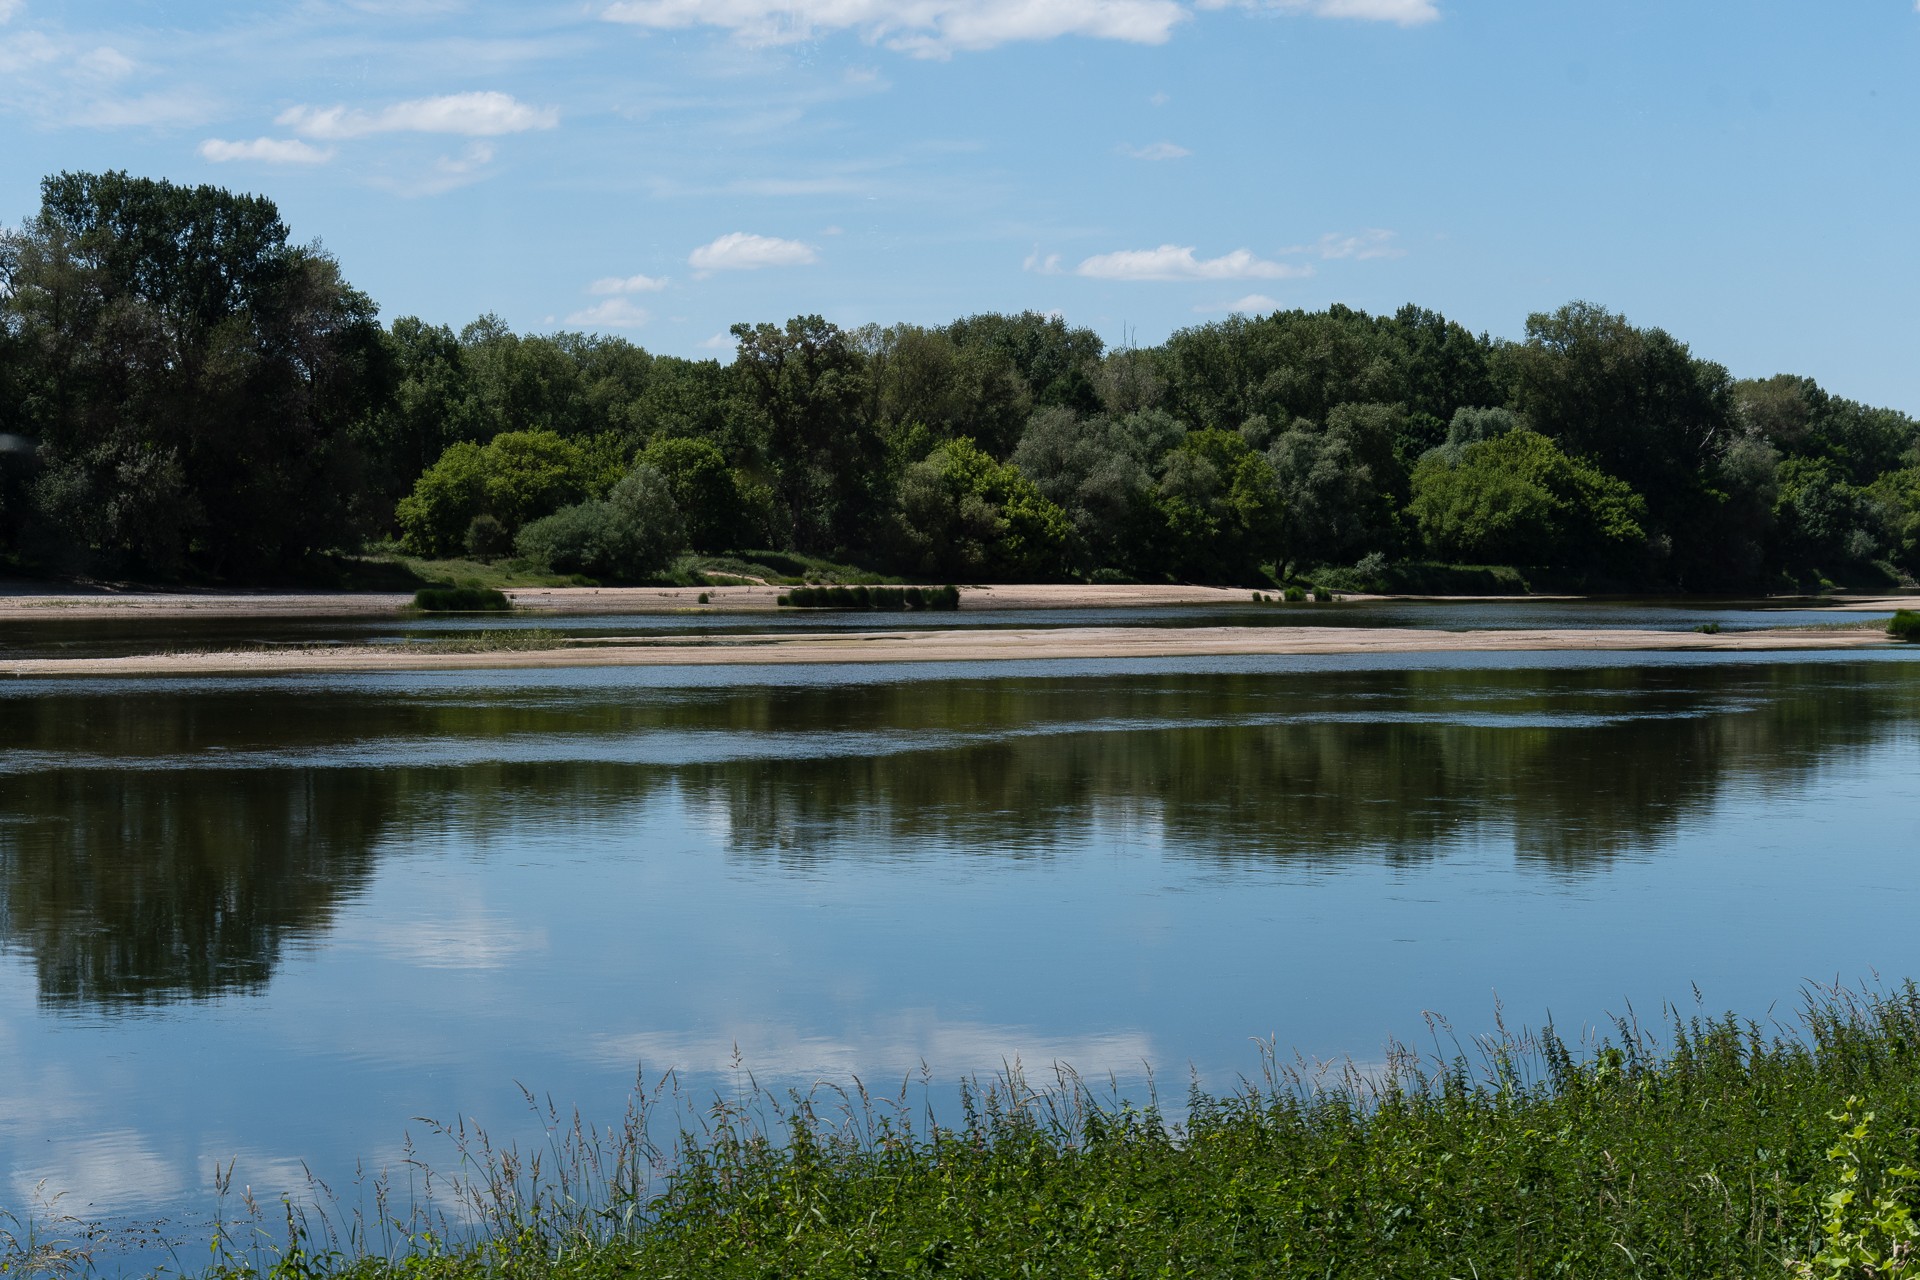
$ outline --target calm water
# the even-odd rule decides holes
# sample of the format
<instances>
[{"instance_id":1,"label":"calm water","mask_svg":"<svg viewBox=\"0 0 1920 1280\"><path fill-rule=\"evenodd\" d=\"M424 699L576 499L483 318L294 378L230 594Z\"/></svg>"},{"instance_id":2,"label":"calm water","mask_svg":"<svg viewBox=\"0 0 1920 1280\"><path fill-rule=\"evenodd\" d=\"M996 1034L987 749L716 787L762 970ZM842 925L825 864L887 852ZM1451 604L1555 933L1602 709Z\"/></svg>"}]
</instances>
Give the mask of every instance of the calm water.
<instances>
[{"instance_id":1,"label":"calm water","mask_svg":"<svg viewBox=\"0 0 1920 1280\"><path fill-rule=\"evenodd\" d=\"M1497 992L1509 1022L1579 1027L1670 1000L1763 1015L1792 1006L1806 982L1920 975L1915 834L1920 798L1920 654L1892 649L1828 656L1530 654L757 669L645 669L87 684L12 680L0 696L0 1206L24 1209L42 1186L66 1213L116 1220L165 1218L194 1262L216 1162L262 1193L398 1161L417 1117L476 1116L504 1134L532 1133L518 1085L612 1120L636 1075L675 1066L693 1091L733 1091L735 1053L764 1082L863 1079L894 1085L924 1062L941 1084L1015 1056L1136 1082L1149 1062L1179 1090L1189 1069L1219 1086L1256 1067L1255 1037L1312 1055L1377 1059L1390 1036L1417 1040L1432 1009L1467 1034L1491 1026Z\"/></svg>"}]
</instances>

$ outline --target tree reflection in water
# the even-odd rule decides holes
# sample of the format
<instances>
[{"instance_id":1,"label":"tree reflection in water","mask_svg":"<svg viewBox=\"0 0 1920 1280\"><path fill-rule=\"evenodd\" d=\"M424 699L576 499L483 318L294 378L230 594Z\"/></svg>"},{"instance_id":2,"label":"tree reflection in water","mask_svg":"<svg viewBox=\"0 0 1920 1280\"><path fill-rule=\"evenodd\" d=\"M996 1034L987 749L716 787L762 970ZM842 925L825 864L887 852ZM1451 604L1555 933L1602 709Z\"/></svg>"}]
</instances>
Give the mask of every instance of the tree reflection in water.
<instances>
[{"instance_id":1,"label":"tree reflection in water","mask_svg":"<svg viewBox=\"0 0 1920 1280\"><path fill-rule=\"evenodd\" d=\"M495 690L374 687L208 688L115 695L110 688L8 690L9 750L0 765L0 912L6 946L31 956L46 1006L111 1010L260 990L288 948L317 938L370 883L380 854L449 834L486 852L562 821L584 846L645 844L635 806L674 803L708 814L731 856L776 874L833 859L1055 858L1100 831L1143 833L1177 859L1335 866L1358 857L1419 864L1466 842L1511 836L1516 858L1566 874L1596 873L1623 853L1653 851L1736 786L1756 794L1802 786L1826 764L1913 730L1920 704L1920 670L1909 664L1760 664L1557 670L1446 670L893 681L889 683L695 688L611 684Z\"/></svg>"}]
</instances>

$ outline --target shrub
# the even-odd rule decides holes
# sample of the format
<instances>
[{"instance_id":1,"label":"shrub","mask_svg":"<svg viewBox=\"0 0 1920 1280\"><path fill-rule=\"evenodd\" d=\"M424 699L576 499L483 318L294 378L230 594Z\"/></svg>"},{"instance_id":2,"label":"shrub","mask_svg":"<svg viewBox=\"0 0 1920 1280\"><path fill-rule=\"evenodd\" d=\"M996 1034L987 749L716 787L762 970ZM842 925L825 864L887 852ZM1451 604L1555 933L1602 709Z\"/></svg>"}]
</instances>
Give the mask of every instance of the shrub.
<instances>
[{"instance_id":1,"label":"shrub","mask_svg":"<svg viewBox=\"0 0 1920 1280\"><path fill-rule=\"evenodd\" d=\"M511 603L504 593L496 589L479 587L429 587L415 592L414 607L430 612L507 612L511 610Z\"/></svg>"},{"instance_id":2,"label":"shrub","mask_svg":"<svg viewBox=\"0 0 1920 1280\"><path fill-rule=\"evenodd\" d=\"M1330 602L1334 599L1332 592L1325 587L1316 585L1312 590L1312 597L1315 602L1323 603Z\"/></svg>"},{"instance_id":3,"label":"shrub","mask_svg":"<svg viewBox=\"0 0 1920 1280\"><path fill-rule=\"evenodd\" d=\"M657 575L667 564L683 539L683 526L664 479L652 468L641 466L621 481L606 500L593 500L566 507L523 528L515 544L520 554L562 573L585 573L612 579L631 581Z\"/></svg>"},{"instance_id":4,"label":"shrub","mask_svg":"<svg viewBox=\"0 0 1920 1280\"><path fill-rule=\"evenodd\" d=\"M1285 589L1284 596L1285 601L1289 603L1297 603L1305 601L1307 597L1305 592L1300 586L1290 586Z\"/></svg>"},{"instance_id":5,"label":"shrub","mask_svg":"<svg viewBox=\"0 0 1920 1280\"><path fill-rule=\"evenodd\" d=\"M513 538L506 528L493 514L481 513L470 522L464 537L464 548L469 555L478 559L495 559L507 554L512 550Z\"/></svg>"},{"instance_id":6,"label":"shrub","mask_svg":"<svg viewBox=\"0 0 1920 1280\"><path fill-rule=\"evenodd\" d=\"M549 431L503 432L485 445L469 442L454 443L417 479L412 493L399 503L395 513L407 549L419 555L440 556L458 553L477 516L490 515L511 535L525 523L584 497L595 487L593 461L576 445Z\"/></svg>"},{"instance_id":7,"label":"shrub","mask_svg":"<svg viewBox=\"0 0 1920 1280\"><path fill-rule=\"evenodd\" d=\"M798 586L778 597L779 605L798 608L953 611L959 606L959 589L952 585L936 588L906 587L873 587L861 586Z\"/></svg>"},{"instance_id":8,"label":"shrub","mask_svg":"<svg viewBox=\"0 0 1920 1280\"><path fill-rule=\"evenodd\" d=\"M1920 642L1920 612L1906 609L1901 609L1896 611L1888 624L1888 634L1893 638L1908 642Z\"/></svg>"}]
</instances>

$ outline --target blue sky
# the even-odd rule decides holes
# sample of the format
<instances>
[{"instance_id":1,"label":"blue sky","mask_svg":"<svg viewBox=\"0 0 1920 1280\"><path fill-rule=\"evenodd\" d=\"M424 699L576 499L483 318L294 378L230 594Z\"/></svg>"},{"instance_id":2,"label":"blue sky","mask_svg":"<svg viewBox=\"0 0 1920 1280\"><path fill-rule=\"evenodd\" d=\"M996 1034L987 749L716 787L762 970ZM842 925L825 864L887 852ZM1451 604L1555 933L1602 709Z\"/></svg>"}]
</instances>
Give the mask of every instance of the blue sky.
<instances>
[{"instance_id":1,"label":"blue sky","mask_svg":"<svg viewBox=\"0 0 1920 1280\"><path fill-rule=\"evenodd\" d=\"M1920 413L1920 16L1914 0L1554 3L1466 0L597 0L507 5L451 0L333 0L256 4L0 0L0 220L30 214L43 173L113 168L270 194L300 240L321 240L390 318L409 313L456 325L491 310L519 328L616 331L657 352L727 355L726 325L817 311L840 323L939 322L981 310L1055 309L1113 341L1149 342L1233 311L1345 303L1379 312L1412 300L1499 336L1519 337L1528 313L1582 297L1668 329L1740 376L1806 372L1839 393Z\"/></svg>"}]
</instances>

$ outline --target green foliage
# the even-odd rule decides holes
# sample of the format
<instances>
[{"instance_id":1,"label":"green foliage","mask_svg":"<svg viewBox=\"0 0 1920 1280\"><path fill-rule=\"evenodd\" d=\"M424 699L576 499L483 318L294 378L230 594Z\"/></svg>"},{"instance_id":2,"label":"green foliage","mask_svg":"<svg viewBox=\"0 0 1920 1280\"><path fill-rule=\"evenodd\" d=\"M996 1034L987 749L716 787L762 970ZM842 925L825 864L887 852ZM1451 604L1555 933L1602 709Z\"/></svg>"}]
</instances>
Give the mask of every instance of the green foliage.
<instances>
[{"instance_id":1,"label":"green foliage","mask_svg":"<svg viewBox=\"0 0 1920 1280\"><path fill-rule=\"evenodd\" d=\"M507 612L511 610L511 603L507 596L497 589L481 587L425 587L415 593L413 606L427 612Z\"/></svg>"},{"instance_id":2,"label":"green foliage","mask_svg":"<svg viewBox=\"0 0 1920 1280\"><path fill-rule=\"evenodd\" d=\"M1870 514L1876 525L1877 540L1884 546L1890 559L1910 575L1920 576L1920 467L1909 467L1878 476L1864 492Z\"/></svg>"},{"instance_id":3,"label":"green foliage","mask_svg":"<svg viewBox=\"0 0 1920 1280\"><path fill-rule=\"evenodd\" d=\"M862 411L868 396L867 372L861 353L846 333L817 315L793 318L785 326L736 324L731 328L738 345L733 369L737 387L756 419L786 532L798 546L812 549L870 547L874 528L886 504L880 491L885 445L873 422Z\"/></svg>"},{"instance_id":4,"label":"green foliage","mask_svg":"<svg viewBox=\"0 0 1920 1280\"><path fill-rule=\"evenodd\" d=\"M1014 465L999 463L964 437L941 445L902 476L894 527L899 559L909 571L924 576L945 575L1026 579L1061 577L1072 532L1067 516Z\"/></svg>"},{"instance_id":5,"label":"green foliage","mask_svg":"<svg viewBox=\"0 0 1920 1280\"><path fill-rule=\"evenodd\" d=\"M1258 566L1276 555L1285 527L1281 495L1274 467L1238 433L1210 429L1188 433L1163 458L1155 497L1165 533L1156 540L1163 553L1165 569L1180 577L1210 581L1251 581L1260 577Z\"/></svg>"},{"instance_id":6,"label":"green foliage","mask_svg":"<svg viewBox=\"0 0 1920 1280\"><path fill-rule=\"evenodd\" d=\"M1101 407L1091 374L1104 348L1101 339L1089 329L1068 326L1061 317L1028 311L1013 315L986 313L955 321L945 331L960 351L983 350L1007 360L1027 386L1035 404L1092 413Z\"/></svg>"},{"instance_id":7,"label":"green foliage","mask_svg":"<svg viewBox=\"0 0 1920 1280\"><path fill-rule=\"evenodd\" d=\"M1837 1187L1822 1199L1821 1248L1809 1260L1790 1269L1797 1275L1835 1280L1880 1280L1912 1274L1920 1265L1920 1224L1915 1223L1910 1205L1920 1174L1904 1157L1908 1155L1875 1127L1876 1113L1865 1109L1864 1099L1854 1094L1830 1118L1842 1128L1839 1139L1826 1153Z\"/></svg>"},{"instance_id":8,"label":"green foliage","mask_svg":"<svg viewBox=\"0 0 1920 1280\"><path fill-rule=\"evenodd\" d=\"M700 1106L670 1152L656 1151L646 1138L663 1117L637 1110L596 1149L560 1136L550 1160L567 1195L527 1188L520 1154L462 1148L476 1235L461 1244L418 1235L387 1257L344 1258L294 1230L254 1270L284 1259L317 1272L366 1276L793 1277L917 1276L1574 1276L1595 1278L1801 1276L1865 1280L1913 1273L1914 1126L1920 1121L1920 992L1910 985L1887 995L1848 993L1808 1009L1792 1038L1772 1038L1733 1017L1674 1020L1667 1048L1624 1021L1582 1052L1550 1029L1487 1041L1478 1061L1392 1052L1384 1066L1306 1079L1275 1062L1230 1094L1191 1090L1178 1123L1150 1095L1140 1105L1097 1093L1065 1069L1044 1084L1017 1071L964 1085L957 1115L939 1123L908 1100L819 1091L779 1099L762 1092ZM226 1275L249 1274L245 1262L225 1253Z\"/></svg>"},{"instance_id":9,"label":"green foliage","mask_svg":"<svg viewBox=\"0 0 1920 1280\"><path fill-rule=\"evenodd\" d=\"M492 559L507 554L512 548L512 536L498 519L489 513L483 513L474 517L469 525L463 541L464 549L468 555L478 559Z\"/></svg>"},{"instance_id":10,"label":"green foliage","mask_svg":"<svg viewBox=\"0 0 1920 1280\"><path fill-rule=\"evenodd\" d=\"M1898 609L1889 621L1887 629L1890 636L1896 639L1909 642L1920 642L1920 611Z\"/></svg>"},{"instance_id":11,"label":"green foliage","mask_svg":"<svg viewBox=\"0 0 1920 1280\"><path fill-rule=\"evenodd\" d=\"M653 468L640 464L604 498L565 507L522 528L514 544L521 555L561 573L581 573L616 581L639 581L658 575L685 544L684 525L667 480Z\"/></svg>"},{"instance_id":12,"label":"green foliage","mask_svg":"<svg viewBox=\"0 0 1920 1280\"><path fill-rule=\"evenodd\" d=\"M1068 408L1052 407L1033 414L1010 461L1048 498L1065 512L1074 530L1068 557L1072 563L1121 574L1120 581L1164 571L1165 548L1161 544L1165 517L1157 503L1154 473L1165 453L1186 434L1180 424L1165 413L1147 408L1118 417L1101 414L1084 416Z\"/></svg>"},{"instance_id":13,"label":"green foliage","mask_svg":"<svg viewBox=\"0 0 1920 1280\"><path fill-rule=\"evenodd\" d=\"M1398 542L1397 515L1407 483L1395 450L1395 436L1405 417L1395 405L1343 403L1329 413L1324 426L1300 419L1279 435L1267 452L1284 512L1284 565L1342 563L1373 549L1393 546Z\"/></svg>"},{"instance_id":14,"label":"green foliage","mask_svg":"<svg viewBox=\"0 0 1920 1280\"><path fill-rule=\"evenodd\" d=\"M959 608L959 590L957 586L923 588L918 586L894 587L856 585L848 586L795 587L778 597L778 604L787 607L821 609L908 610L953 611Z\"/></svg>"},{"instance_id":15,"label":"green foliage","mask_svg":"<svg viewBox=\"0 0 1920 1280\"><path fill-rule=\"evenodd\" d=\"M593 491L602 471L580 446L548 431L505 432L484 445L464 441L449 447L415 484L413 492L399 503L397 514L406 548L417 554L442 557L463 549L466 531L483 514L496 520L511 538L526 523L581 500Z\"/></svg>"},{"instance_id":16,"label":"green foliage","mask_svg":"<svg viewBox=\"0 0 1920 1280\"><path fill-rule=\"evenodd\" d=\"M1668 334L1581 301L1529 317L1524 342L1496 342L1415 306L1381 317L1340 305L1195 326L1154 347L1106 350L1093 332L1033 312L845 331L818 316L738 326L731 364L654 356L617 335L517 333L489 314L456 331L403 316L386 331L324 253L290 246L273 204L256 197L111 174L48 177L38 213L0 243L0 556L30 571L248 578L286 573L396 534L419 556L498 556L525 525L606 495L637 460L666 479L689 548L708 553L750 542L934 576L1256 581L1306 572L1416 554L1541 565L1607 585L1725 589L1839 576L1851 582L1920 576L1920 424L1903 412L1857 404L1792 375L1737 383ZM586 554L587 525L576 515L563 560Z\"/></svg>"},{"instance_id":17,"label":"green foliage","mask_svg":"<svg viewBox=\"0 0 1920 1280\"><path fill-rule=\"evenodd\" d=\"M663 477L686 526L686 545L697 551L719 551L759 541L765 531L750 526L744 519L741 484L720 449L709 440L680 437L662 437L651 442L638 458L638 465L652 468Z\"/></svg>"},{"instance_id":18,"label":"green foliage","mask_svg":"<svg viewBox=\"0 0 1920 1280\"><path fill-rule=\"evenodd\" d=\"M1565 454L1550 439L1529 430L1511 430L1461 446L1457 451L1439 450L1421 461L1414 474L1410 512L1428 549L1440 557L1477 562L1550 565L1622 564L1644 544L1644 505L1625 483Z\"/></svg>"},{"instance_id":19,"label":"green foliage","mask_svg":"<svg viewBox=\"0 0 1920 1280\"><path fill-rule=\"evenodd\" d=\"M22 540L29 551L63 567L158 573L259 574L358 540L353 502L364 464L352 436L353 423L388 394L388 372L373 302L347 284L334 261L316 249L291 246L273 202L208 186L188 187L121 174L59 174L42 182L40 211L21 228L0 237L0 330L20 361L8 374L8 431L37 441L37 466Z\"/></svg>"},{"instance_id":20,"label":"green foliage","mask_svg":"<svg viewBox=\"0 0 1920 1280\"><path fill-rule=\"evenodd\" d=\"M1865 528L1867 513L1862 495L1846 481L1839 467L1824 458L1789 457L1777 469L1777 496L1773 512L1785 559L1797 563L1828 566L1869 557L1878 548Z\"/></svg>"}]
</instances>

